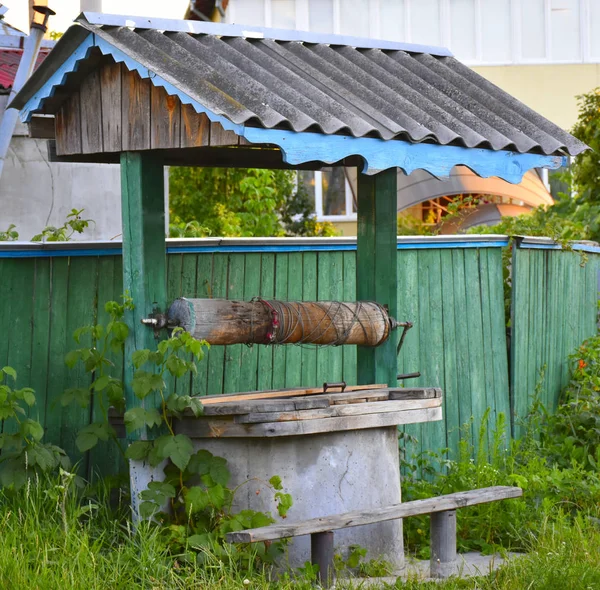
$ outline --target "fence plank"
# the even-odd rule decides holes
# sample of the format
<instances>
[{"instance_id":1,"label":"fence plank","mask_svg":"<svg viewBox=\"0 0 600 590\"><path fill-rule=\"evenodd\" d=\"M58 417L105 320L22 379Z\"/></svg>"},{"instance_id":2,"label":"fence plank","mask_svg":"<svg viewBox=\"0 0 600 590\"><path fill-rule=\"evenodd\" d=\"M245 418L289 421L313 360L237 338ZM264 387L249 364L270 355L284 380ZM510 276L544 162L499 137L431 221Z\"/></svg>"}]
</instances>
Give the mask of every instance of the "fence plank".
<instances>
[{"instance_id":1,"label":"fence plank","mask_svg":"<svg viewBox=\"0 0 600 590\"><path fill-rule=\"evenodd\" d=\"M596 333L596 306L600 256L590 253L585 266L577 252L515 248L512 272L513 298L510 397L508 393L508 364L503 307L501 249L449 249L400 250L398 254L398 320L415 321L415 328L409 332L398 365L401 372L422 371L422 378L405 383L409 386L442 386L445 390L445 429L435 430L435 425L407 425L402 429L420 440L412 453L438 449L447 443L455 451L461 436L460 427L472 419L476 430L487 407L491 408L492 416L514 413L518 419L526 415L543 365L547 364L543 402L553 407L570 374L566 357L585 337ZM75 346L71 334L76 327L94 321L105 322L104 303L110 299L119 299L122 292L122 261L120 256L58 258L0 259L0 300L0 326L8 337L0 340L0 367L11 362L19 372L19 385L33 385L39 398L38 413L47 430L47 439L60 444L62 439L72 451L77 427L99 416L97 405L87 411L60 408L59 397L65 388L89 381L89 375L67 371L63 355ZM302 253L197 253L169 255L169 299L181 295L204 297L250 297L257 294L284 299L330 299L351 300L355 298L355 252L306 251ZM218 394L227 391L318 385L323 379L354 379L356 352L351 348L256 347L252 351L241 347L212 347L193 380L177 383L177 391ZM92 452L90 466L104 473L113 471L123 460L107 445ZM123 357L114 355L114 375L123 375Z\"/></svg>"}]
</instances>

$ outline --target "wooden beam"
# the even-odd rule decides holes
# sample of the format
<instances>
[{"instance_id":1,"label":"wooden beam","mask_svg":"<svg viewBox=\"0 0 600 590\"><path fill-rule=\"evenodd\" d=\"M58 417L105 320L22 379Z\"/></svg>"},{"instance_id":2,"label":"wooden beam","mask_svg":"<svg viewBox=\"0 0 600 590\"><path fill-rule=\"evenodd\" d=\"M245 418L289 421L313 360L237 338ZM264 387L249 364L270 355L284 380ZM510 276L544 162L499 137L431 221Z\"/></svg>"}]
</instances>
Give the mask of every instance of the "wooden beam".
<instances>
[{"instance_id":1,"label":"wooden beam","mask_svg":"<svg viewBox=\"0 0 600 590\"><path fill-rule=\"evenodd\" d=\"M358 226L357 249L357 299L364 301L375 301L387 307L391 316L396 317L397 307L397 170L393 168L372 176L358 174ZM396 347L397 337L392 336L384 343L376 348L358 347L357 362L357 373L358 383L375 382L385 382L391 387L397 386L397 362Z\"/></svg>"},{"instance_id":2,"label":"wooden beam","mask_svg":"<svg viewBox=\"0 0 600 590\"><path fill-rule=\"evenodd\" d=\"M490 487L455 493L378 508L348 512L344 514L316 518L296 523L290 522L253 529L228 533L225 539L231 543L237 542L246 543L268 541L365 525L414 516L439 512L506 499L515 498L522 496L522 489L517 487L503 486Z\"/></svg>"},{"instance_id":3,"label":"wooden beam","mask_svg":"<svg viewBox=\"0 0 600 590\"><path fill-rule=\"evenodd\" d=\"M193 438L249 438L256 437L263 438L270 437L293 436L351 430L360 430L426 422L442 420L442 409L438 407L382 413L350 416L324 418L308 420L285 422L267 422L256 424L248 424L236 423L231 418L215 419L191 418L185 417L175 423L174 429L177 434L185 434Z\"/></svg>"},{"instance_id":4,"label":"wooden beam","mask_svg":"<svg viewBox=\"0 0 600 590\"><path fill-rule=\"evenodd\" d=\"M315 388L284 389L264 391L244 392L229 394L221 394L202 397L201 400L203 405L215 404L219 404L227 402L232 402L283 398L310 395L323 394L323 387ZM353 386L347 386L344 391L349 392L386 388L386 384L369 384L371 385ZM341 396L345 393L331 394Z\"/></svg>"},{"instance_id":5,"label":"wooden beam","mask_svg":"<svg viewBox=\"0 0 600 590\"><path fill-rule=\"evenodd\" d=\"M33 116L28 124L29 128L29 135L31 138L42 139L55 139L55 117L39 116Z\"/></svg>"},{"instance_id":6,"label":"wooden beam","mask_svg":"<svg viewBox=\"0 0 600 590\"><path fill-rule=\"evenodd\" d=\"M124 152L121 156L123 249L123 290L132 297L135 308L125 314L130 332L125 345L125 394L127 407L145 406L149 408L158 407L158 400L151 395L142 402L135 397L132 389L133 367L130 359L135 350L147 348L154 349L156 345L154 331L141 323L141 319L159 311L166 311L166 260L163 164L152 153ZM143 429L129 435L130 440L145 439L147 434Z\"/></svg>"}]
</instances>

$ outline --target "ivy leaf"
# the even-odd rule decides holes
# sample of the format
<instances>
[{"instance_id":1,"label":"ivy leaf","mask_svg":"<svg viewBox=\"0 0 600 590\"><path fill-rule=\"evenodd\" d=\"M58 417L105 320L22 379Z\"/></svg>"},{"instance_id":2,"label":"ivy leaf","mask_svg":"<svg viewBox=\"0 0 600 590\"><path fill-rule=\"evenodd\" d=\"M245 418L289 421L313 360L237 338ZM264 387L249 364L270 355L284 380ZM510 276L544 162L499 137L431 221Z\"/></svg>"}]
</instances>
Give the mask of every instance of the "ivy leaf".
<instances>
[{"instance_id":1,"label":"ivy leaf","mask_svg":"<svg viewBox=\"0 0 600 590\"><path fill-rule=\"evenodd\" d=\"M183 360L179 358L175 355L172 355L167 358L166 366L170 373L174 376L178 378L182 377L188 370L187 363Z\"/></svg>"},{"instance_id":2,"label":"ivy leaf","mask_svg":"<svg viewBox=\"0 0 600 590\"><path fill-rule=\"evenodd\" d=\"M107 423L93 423L80 430L76 439L76 445L81 452L85 452L96 446L99 440L107 441L110 436L114 434L114 430Z\"/></svg>"},{"instance_id":3,"label":"ivy leaf","mask_svg":"<svg viewBox=\"0 0 600 590\"><path fill-rule=\"evenodd\" d=\"M88 389L80 388L70 388L63 392L60 398L61 402L61 406L66 406L76 401L80 406L80 407L84 408L89 406L91 393Z\"/></svg>"},{"instance_id":4,"label":"ivy leaf","mask_svg":"<svg viewBox=\"0 0 600 590\"><path fill-rule=\"evenodd\" d=\"M172 439L164 445L163 451L166 457L169 457L174 464L182 471L187 467L194 450L190 438L184 435L180 434L170 438Z\"/></svg>"},{"instance_id":5,"label":"ivy leaf","mask_svg":"<svg viewBox=\"0 0 600 590\"><path fill-rule=\"evenodd\" d=\"M146 412L145 408L141 407L137 407L126 411L124 415L124 421L127 431L130 432L143 428L146 424Z\"/></svg>"},{"instance_id":6,"label":"ivy leaf","mask_svg":"<svg viewBox=\"0 0 600 590\"><path fill-rule=\"evenodd\" d=\"M30 407L36 404L36 399L35 394L33 389L29 388L24 388L19 391L19 397L22 397L23 401Z\"/></svg>"},{"instance_id":7,"label":"ivy leaf","mask_svg":"<svg viewBox=\"0 0 600 590\"><path fill-rule=\"evenodd\" d=\"M200 512L207 508L210 503L207 491L198 486L193 486L185 493L185 498L186 514Z\"/></svg>"},{"instance_id":8,"label":"ivy leaf","mask_svg":"<svg viewBox=\"0 0 600 590\"><path fill-rule=\"evenodd\" d=\"M210 475L214 482L223 486L227 485L231 476L229 469L227 467L227 462L225 458L219 457L213 457L210 467Z\"/></svg>"},{"instance_id":9,"label":"ivy leaf","mask_svg":"<svg viewBox=\"0 0 600 590\"><path fill-rule=\"evenodd\" d=\"M281 477L277 475L275 475L269 479L269 482L274 489L277 490L281 490L283 489Z\"/></svg>"},{"instance_id":10,"label":"ivy leaf","mask_svg":"<svg viewBox=\"0 0 600 590\"><path fill-rule=\"evenodd\" d=\"M129 333L129 329L127 325L123 322L119 321L114 321L112 324L112 332L115 338L123 342L125 341Z\"/></svg>"},{"instance_id":11,"label":"ivy leaf","mask_svg":"<svg viewBox=\"0 0 600 590\"><path fill-rule=\"evenodd\" d=\"M13 368L9 366L4 366L1 371L8 376L12 377L12 379L16 381L17 377L17 373L16 372Z\"/></svg>"},{"instance_id":12,"label":"ivy leaf","mask_svg":"<svg viewBox=\"0 0 600 590\"><path fill-rule=\"evenodd\" d=\"M65 363L68 367L72 369L78 363L81 358L81 351L79 350L72 350L66 354L65 359Z\"/></svg>"},{"instance_id":13,"label":"ivy leaf","mask_svg":"<svg viewBox=\"0 0 600 590\"><path fill-rule=\"evenodd\" d=\"M192 411L195 417L200 417L203 413L203 406L201 401L199 397L190 397L189 400L188 406Z\"/></svg>"},{"instance_id":14,"label":"ivy leaf","mask_svg":"<svg viewBox=\"0 0 600 590\"><path fill-rule=\"evenodd\" d=\"M274 497L277 502L278 500L277 509L279 514L282 518L286 518L287 513L293 504L293 500L291 495L281 492L276 492Z\"/></svg>"},{"instance_id":15,"label":"ivy leaf","mask_svg":"<svg viewBox=\"0 0 600 590\"><path fill-rule=\"evenodd\" d=\"M146 349L136 350L132 355L132 361L135 368L137 369L148 361L150 353L150 350Z\"/></svg>"},{"instance_id":16,"label":"ivy leaf","mask_svg":"<svg viewBox=\"0 0 600 590\"><path fill-rule=\"evenodd\" d=\"M43 472L47 472L53 469L57 466L57 461L51 450L45 446L41 445L34 445L36 446L31 446L27 449L28 457L28 462L31 466L37 464Z\"/></svg>"},{"instance_id":17,"label":"ivy leaf","mask_svg":"<svg viewBox=\"0 0 600 590\"><path fill-rule=\"evenodd\" d=\"M105 375L103 375L94 381L92 385L95 391L99 392L105 389L108 385L110 381L110 377Z\"/></svg>"},{"instance_id":18,"label":"ivy leaf","mask_svg":"<svg viewBox=\"0 0 600 590\"><path fill-rule=\"evenodd\" d=\"M36 441L40 441L44 434L44 429L40 423L31 419L27 419L22 421L20 430L23 438L30 436Z\"/></svg>"},{"instance_id":19,"label":"ivy leaf","mask_svg":"<svg viewBox=\"0 0 600 590\"><path fill-rule=\"evenodd\" d=\"M134 441L127 449L125 455L127 459L137 460L140 461L146 459L149 453L153 446L152 442L148 441Z\"/></svg>"}]
</instances>

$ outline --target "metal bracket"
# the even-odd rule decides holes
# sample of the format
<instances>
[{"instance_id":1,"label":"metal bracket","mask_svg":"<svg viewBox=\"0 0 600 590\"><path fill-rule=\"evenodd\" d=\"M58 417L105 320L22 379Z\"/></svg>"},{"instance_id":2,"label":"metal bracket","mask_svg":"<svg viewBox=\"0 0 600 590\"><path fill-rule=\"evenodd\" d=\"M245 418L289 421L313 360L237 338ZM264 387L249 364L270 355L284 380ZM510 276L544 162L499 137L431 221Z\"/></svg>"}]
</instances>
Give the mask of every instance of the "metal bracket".
<instances>
[{"instance_id":1,"label":"metal bracket","mask_svg":"<svg viewBox=\"0 0 600 590\"><path fill-rule=\"evenodd\" d=\"M160 335L160 330L167 327L167 315L158 311L151 313L147 318L143 318L139 321L143 324L153 328L155 337L158 339Z\"/></svg>"},{"instance_id":2,"label":"metal bracket","mask_svg":"<svg viewBox=\"0 0 600 590\"><path fill-rule=\"evenodd\" d=\"M398 356L400 352L403 345L404 341L407 331L413 327L413 323L411 322L400 322L402 323L397 323L397 326L403 328L403 330L398 343L397 348L397 354Z\"/></svg>"}]
</instances>

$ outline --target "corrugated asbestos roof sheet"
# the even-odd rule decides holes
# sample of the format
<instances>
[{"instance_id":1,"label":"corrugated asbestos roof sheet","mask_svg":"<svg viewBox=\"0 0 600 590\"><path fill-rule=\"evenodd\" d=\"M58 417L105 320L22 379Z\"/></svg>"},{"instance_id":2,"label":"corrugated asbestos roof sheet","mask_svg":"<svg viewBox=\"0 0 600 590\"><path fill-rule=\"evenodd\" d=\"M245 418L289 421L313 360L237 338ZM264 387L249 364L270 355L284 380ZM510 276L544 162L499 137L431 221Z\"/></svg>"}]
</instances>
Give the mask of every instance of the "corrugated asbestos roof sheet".
<instances>
[{"instance_id":1,"label":"corrugated asbestos roof sheet","mask_svg":"<svg viewBox=\"0 0 600 590\"><path fill-rule=\"evenodd\" d=\"M175 31L114 25L89 23L83 14L78 20L81 26L119 49L142 65L161 76L211 111L237 124L311 132L391 139L531 153L576 155L587 148L584 144L450 56L414 51L337 45L332 35L324 42L280 41L261 34L262 38L184 32L189 21L179 21Z\"/></svg>"}]
</instances>

